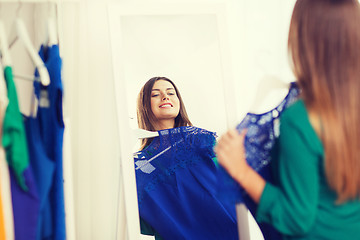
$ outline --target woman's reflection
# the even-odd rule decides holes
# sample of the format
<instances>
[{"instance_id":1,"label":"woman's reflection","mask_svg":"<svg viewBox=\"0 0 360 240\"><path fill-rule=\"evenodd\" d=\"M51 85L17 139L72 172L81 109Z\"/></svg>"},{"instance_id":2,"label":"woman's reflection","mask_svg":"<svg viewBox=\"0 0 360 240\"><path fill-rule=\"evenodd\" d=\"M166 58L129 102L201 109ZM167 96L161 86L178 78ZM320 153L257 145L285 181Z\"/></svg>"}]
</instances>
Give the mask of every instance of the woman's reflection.
<instances>
[{"instance_id":1,"label":"woman's reflection","mask_svg":"<svg viewBox=\"0 0 360 240\"><path fill-rule=\"evenodd\" d=\"M169 79L165 77L154 77L147 81L139 93L137 107L137 116L139 128L151 131L155 131L184 126L193 126L189 119L183 102L180 93L174 83ZM150 143L152 139L143 139L142 149Z\"/></svg>"},{"instance_id":2,"label":"woman's reflection","mask_svg":"<svg viewBox=\"0 0 360 240\"><path fill-rule=\"evenodd\" d=\"M216 142L216 134L201 128L193 127L187 115L180 93L175 85L170 79L163 77L153 77L144 85L139 94L137 111L139 128L158 132L160 136L149 139L143 139L141 150L134 155L136 174L139 209L141 224L141 233L148 235L154 235L156 239L215 239L238 239L235 207L222 202L216 195L217 190L215 156L212 148Z\"/></svg>"}]
</instances>

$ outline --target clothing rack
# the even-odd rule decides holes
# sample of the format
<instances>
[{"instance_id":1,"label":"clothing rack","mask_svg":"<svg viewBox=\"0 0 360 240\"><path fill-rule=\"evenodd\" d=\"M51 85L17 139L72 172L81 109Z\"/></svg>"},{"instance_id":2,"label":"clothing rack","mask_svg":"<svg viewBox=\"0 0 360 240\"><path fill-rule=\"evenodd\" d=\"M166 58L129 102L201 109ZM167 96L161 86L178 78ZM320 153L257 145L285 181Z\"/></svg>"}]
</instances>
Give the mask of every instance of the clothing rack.
<instances>
[{"instance_id":1,"label":"clothing rack","mask_svg":"<svg viewBox=\"0 0 360 240\"><path fill-rule=\"evenodd\" d=\"M70 135L69 130L65 129L64 135L63 146L63 168L64 190L65 211L66 215L65 221L66 225L66 239L71 240L75 240L75 224L74 209L73 190L72 163L71 159ZM61 31L62 27L61 22L62 17L61 4L68 2L79 2L79 0L0 0L0 11L4 11L6 8L6 6L13 6L18 4L16 14L21 15L21 8L29 4L54 4L54 17L55 23L57 30L58 43L60 52L60 56L62 56L61 51L62 36ZM69 125L69 117L63 116L67 128ZM15 77L17 76L15 73Z\"/></svg>"}]
</instances>

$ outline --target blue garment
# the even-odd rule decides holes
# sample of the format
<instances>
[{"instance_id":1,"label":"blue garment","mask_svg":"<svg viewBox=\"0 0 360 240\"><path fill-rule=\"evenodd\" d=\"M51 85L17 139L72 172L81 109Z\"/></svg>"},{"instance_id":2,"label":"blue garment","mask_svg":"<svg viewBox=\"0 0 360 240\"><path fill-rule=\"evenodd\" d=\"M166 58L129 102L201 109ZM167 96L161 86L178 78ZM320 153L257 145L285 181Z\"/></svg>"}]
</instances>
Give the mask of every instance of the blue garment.
<instances>
[{"instance_id":1,"label":"blue garment","mask_svg":"<svg viewBox=\"0 0 360 240\"><path fill-rule=\"evenodd\" d=\"M40 209L39 218L37 226L37 235L36 239L40 240L41 239L51 238L53 233L53 224L51 207L50 196L50 192L53 181L55 166L55 162L48 157L44 148L44 144L41 138L40 133L39 119L30 117L25 117L25 127L29 152L29 156L30 164L33 170L35 181L38 191L40 203Z\"/></svg>"},{"instance_id":2,"label":"blue garment","mask_svg":"<svg viewBox=\"0 0 360 240\"><path fill-rule=\"evenodd\" d=\"M150 145L134 155L140 217L153 227L163 239L172 239L201 240L238 239L235 207L229 204L225 204L216 197L217 178L217 169L213 160L215 156L213 149L216 140L215 133L195 127L181 127L159 131L159 137L154 138Z\"/></svg>"},{"instance_id":3,"label":"blue garment","mask_svg":"<svg viewBox=\"0 0 360 240\"><path fill-rule=\"evenodd\" d=\"M6 153L6 158L9 164L10 182L14 221L14 231L16 240L36 240L36 225L39 215L39 204L38 193L35 184L31 167L28 160L28 151L26 141L24 126L18 104L17 94L15 84L13 80L12 67L6 66L4 70L8 96L9 100L4 121L3 132L3 143ZM17 168L21 165L20 169Z\"/></svg>"},{"instance_id":4,"label":"blue garment","mask_svg":"<svg viewBox=\"0 0 360 240\"><path fill-rule=\"evenodd\" d=\"M64 203L62 153L64 126L63 120L62 103L63 89L61 75L62 61L59 54L59 48L57 44L50 47L41 46L39 53L46 66L50 76L50 83L47 87L38 82L34 82L35 93L39 101L39 105L37 115L40 125L41 138L48 158L50 158L54 163L55 167L52 185L50 191L51 213L53 225L53 235L48 239L57 240L63 240L66 238L65 219L65 208Z\"/></svg>"},{"instance_id":5,"label":"blue garment","mask_svg":"<svg viewBox=\"0 0 360 240\"><path fill-rule=\"evenodd\" d=\"M248 113L236 128L240 134L242 130L247 129L247 132L244 143L246 151L246 159L249 165L263 177L266 181L273 182L273 178L271 174L271 168L269 163L271 162L271 152L278 134L279 128L279 118L283 111L298 99L300 91L295 82L292 82L288 94L278 106L268 112L261 114ZM219 165L219 175L218 173L219 182L218 193L221 198L233 203L245 203L245 204L253 215L254 217L256 214L257 204L252 200L237 182L233 180L223 168ZM265 239L281 239L280 235L272 226L265 223L260 223L259 226L263 234Z\"/></svg>"},{"instance_id":6,"label":"blue garment","mask_svg":"<svg viewBox=\"0 0 360 240\"><path fill-rule=\"evenodd\" d=\"M28 189L26 192L18 185L13 169L10 168L9 172L10 174L10 182L12 199L14 222L14 231L16 240L36 240L36 235L37 225L39 214L39 200L38 196L35 182L31 167L30 166L24 170L23 174L25 181L26 185Z\"/></svg>"}]
</instances>

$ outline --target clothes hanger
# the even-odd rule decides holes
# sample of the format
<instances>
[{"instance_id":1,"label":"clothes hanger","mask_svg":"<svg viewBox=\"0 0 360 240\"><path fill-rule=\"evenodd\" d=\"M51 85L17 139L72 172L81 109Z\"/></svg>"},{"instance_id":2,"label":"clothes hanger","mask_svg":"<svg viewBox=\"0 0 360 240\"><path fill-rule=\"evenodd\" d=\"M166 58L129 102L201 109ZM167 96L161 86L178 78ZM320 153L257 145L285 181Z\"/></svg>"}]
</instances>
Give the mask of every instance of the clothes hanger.
<instances>
[{"instance_id":1,"label":"clothes hanger","mask_svg":"<svg viewBox=\"0 0 360 240\"><path fill-rule=\"evenodd\" d=\"M281 102L288 92L290 87L290 83L284 81L278 77L274 75L264 75L259 82L257 88L254 101L251 106L249 112L256 113L263 113L268 110L273 108Z\"/></svg>"},{"instance_id":2,"label":"clothes hanger","mask_svg":"<svg viewBox=\"0 0 360 240\"><path fill-rule=\"evenodd\" d=\"M46 42L48 46L50 46L57 45L58 43L57 33L55 21L53 18L49 18L47 21L47 30L48 38Z\"/></svg>"},{"instance_id":3,"label":"clothes hanger","mask_svg":"<svg viewBox=\"0 0 360 240\"><path fill-rule=\"evenodd\" d=\"M0 106L2 108L6 108L9 102L8 98L7 89L6 83L3 70L3 66L0 60L0 97L2 106Z\"/></svg>"},{"instance_id":4,"label":"clothes hanger","mask_svg":"<svg viewBox=\"0 0 360 240\"><path fill-rule=\"evenodd\" d=\"M0 49L2 62L4 66L11 66L11 57L9 52L8 45L7 37L3 21L0 18Z\"/></svg>"},{"instance_id":5,"label":"clothes hanger","mask_svg":"<svg viewBox=\"0 0 360 240\"><path fill-rule=\"evenodd\" d=\"M8 66L12 65L11 64L11 59L8 48L7 39L4 24L2 20L0 18L0 49L2 64L0 61L0 91L1 95L0 97L5 99L4 100L6 105L8 104L7 92L7 88L4 75L3 68L4 70L3 65Z\"/></svg>"},{"instance_id":6,"label":"clothes hanger","mask_svg":"<svg viewBox=\"0 0 360 240\"><path fill-rule=\"evenodd\" d=\"M139 149L140 147L139 142L140 139L149 138L151 138L159 136L159 133L155 131L149 131L142 129L136 128L138 129L131 129L131 138L132 146L134 146L134 149ZM137 146L138 144L139 146Z\"/></svg>"},{"instance_id":7,"label":"clothes hanger","mask_svg":"<svg viewBox=\"0 0 360 240\"><path fill-rule=\"evenodd\" d=\"M258 83L257 88L255 93L255 97L250 108L249 112L257 114L261 114L270 110L277 106L283 99L287 94L290 87L290 83L282 80L273 70L275 66L273 64L274 52L267 50L261 50L256 55L254 63L261 73L261 77Z\"/></svg>"},{"instance_id":8,"label":"clothes hanger","mask_svg":"<svg viewBox=\"0 0 360 240\"><path fill-rule=\"evenodd\" d=\"M142 129L133 129L132 131L135 138L137 139L150 138L154 137L159 136L159 133L155 131L149 131Z\"/></svg>"},{"instance_id":9,"label":"clothes hanger","mask_svg":"<svg viewBox=\"0 0 360 240\"><path fill-rule=\"evenodd\" d=\"M54 3L49 3L49 11L50 15L47 21L47 31L46 40L45 42L47 46L51 46L59 44L58 43L58 37L55 19L56 19L56 4Z\"/></svg>"},{"instance_id":10,"label":"clothes hanger","mask_svg":"<svg viewBox=\"0 0 360 240\"><path fill-rule=\"evenodd\" d=\"M17 10L17 17L15 20L15 32L13 28L13 30L11 35L13 40L11 42L9 46L9 48L19 39L23 42L24 46L37 69L39 74L40 80L42 84L42 85L47 86L50 84L50 79L48 71L44 63L38 54L37 51L31 42L30 38L24 23L22 19L19 17L19 13L21 6L21 1Z\"/></svg>"}]
</instances>

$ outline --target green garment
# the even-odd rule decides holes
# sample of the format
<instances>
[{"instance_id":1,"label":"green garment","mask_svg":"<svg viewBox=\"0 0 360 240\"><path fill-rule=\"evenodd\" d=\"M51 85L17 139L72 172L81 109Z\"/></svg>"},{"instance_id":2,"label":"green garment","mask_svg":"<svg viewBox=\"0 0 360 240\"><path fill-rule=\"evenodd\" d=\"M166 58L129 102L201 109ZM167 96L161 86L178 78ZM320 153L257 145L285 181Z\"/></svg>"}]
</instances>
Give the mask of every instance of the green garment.
<instances>
[{"instance_id":1,"label":"green garment","mask_svg":"<svg viewBox=\"0 0 360 240\"><path fill-rule=\"evenodd\" d=\"M155 240L163 240L159 234L144 220L141 218L140 217L140 222L141 234L153 236L155 236Z\"/></svg>"},{"instance_id":2,"label":"green garment","mask_svg":"<svg viewBox=\"0 0 360 240\"><path fill-rule=\"evenodd\" d=\"M280 136L274 147L273 158L274 175L279 185L275 186L267 183L261 197L256 216L257 221L270 223L278 230L285 235L284 239L310 240L319 239L324 239L337 240L342 239L351 240L360 238L360 201L352 201L339 205L334 204L337 198L336 193L329 188L325 175L324 168L324 152L322 144L319 138L312 127L309 120L306 108L303 101L299 100L286 110L285 110L280 119Z\"/></svg>"},{"instance_id":3,"label":"green garment","mask_svg":"<svg viewBox=\"0 0 360 240\"><path fill-rule=\"evenodd\" d=\"M25 169L29 166L29 161L25 130L21 113L20 113L17 95L15 85L13 79L12 68L6 65L4 72L7 88L9 103L6 110L3 125L3 130L2 143L4 148L6 152L6 159L9 165L12 169L18 183L23 190L27 191L28 189L26 185L25 180L23 173Z\"/></svg>"}]
</instances>

